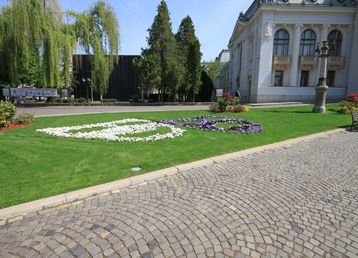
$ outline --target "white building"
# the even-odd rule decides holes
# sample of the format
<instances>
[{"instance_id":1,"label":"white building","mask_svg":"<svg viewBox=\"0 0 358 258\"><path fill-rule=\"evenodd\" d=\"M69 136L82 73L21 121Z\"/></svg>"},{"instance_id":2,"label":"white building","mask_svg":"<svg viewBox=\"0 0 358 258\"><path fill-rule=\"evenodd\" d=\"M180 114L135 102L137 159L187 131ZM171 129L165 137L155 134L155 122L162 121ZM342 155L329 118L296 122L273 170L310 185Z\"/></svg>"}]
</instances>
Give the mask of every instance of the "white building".
<instances>
[{"instance_id":1,"label":"white building","mask_svg":"<svg viewBox=\"0 0 358 258\"><path fill-rule=\"evenodd\" d=\"M229 85L229 91L234 93L238 88L244 100L250 102L299 101L313 101L315 93L315 87L319 78L319 58L316 52L317 47L323 40L329 40L331 46L327 79L328 88L328 101L339 101L345 96L347 92L358 91L358 27L357 0L255 0L245 14L241 13L238 19L228 46L230 50Z\"/></svg>"},{"instance_id":2,"label":"white building","mask_svg":"<svg viewBox=\"0 0 358 258\"><path fill-rule=\"evenodd\" d=\"M229 70L230 54L230 50L226 49L224 50L222 50L217 58L217 61L219 61L220 67L220 72L219 76L215 79L214 84L214 88L217 89L224 89L224 91L229 91L230 79L229 81L230 75Z\"/></svg>"}]
</instances>

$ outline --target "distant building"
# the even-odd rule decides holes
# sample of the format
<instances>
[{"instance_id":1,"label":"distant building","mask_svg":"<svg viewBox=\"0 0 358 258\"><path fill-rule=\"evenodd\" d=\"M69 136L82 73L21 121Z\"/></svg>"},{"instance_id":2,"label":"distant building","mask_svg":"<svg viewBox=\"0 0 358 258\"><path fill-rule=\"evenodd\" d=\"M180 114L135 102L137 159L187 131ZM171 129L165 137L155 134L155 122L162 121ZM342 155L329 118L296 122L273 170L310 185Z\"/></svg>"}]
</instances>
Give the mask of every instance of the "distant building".
<instances>
[{"instance_id":1,"label":"distant building","mask_svg":"<svg viewBox=\"0 0 358 258\"><path fill-rule=\"evenodd\" d=\"M220 72L219 76L215 79L214 84L214 88L217 89L224 89L224 91L229 91L229 70L230 54L230 50L226 49L224 50L222 50L217 58L220 64Z\"/></svg>"},{"instance_id":2,"label":"distant building","mask_svg":"<svg viewBox=\"0 0 358 258\"><path fill-rule=\"evenodd\" d=\"M246 13L241 13L236 23L232 36L228 45L230 53L228 89L232 94L239 89L243 99L249 102L298 101L312 101L315 94L314 88L319 80L319 60L316 50L323 40L328 40L331 46L327 78L328 89L328 101L339 101L349 92L358 91L358 26L357 1L353 0L255 0Z\"/></svg>"},{"instance_id":3,"label":"distant building","mask_svg":"<svg viewBox=\"0 0 358 258\"><path fill-rule=\"evenodd\" d=\"M116 99L122 101L127 101L135 96L140 99L141 95L140 87L139 83L138 74L133 64L133 60L136 58L140 58L140 56L120 55L118 62L111 73L109 80L108 91L104 97L107 99ZM76 98L81 98L91 99L91 94L90 82L91 78L91 56L87 55L73 55L73 61L74 91L73 93ZM93 94L95 99L99 99L99 95L94 92Z\"/></svg>"}]
</instances>

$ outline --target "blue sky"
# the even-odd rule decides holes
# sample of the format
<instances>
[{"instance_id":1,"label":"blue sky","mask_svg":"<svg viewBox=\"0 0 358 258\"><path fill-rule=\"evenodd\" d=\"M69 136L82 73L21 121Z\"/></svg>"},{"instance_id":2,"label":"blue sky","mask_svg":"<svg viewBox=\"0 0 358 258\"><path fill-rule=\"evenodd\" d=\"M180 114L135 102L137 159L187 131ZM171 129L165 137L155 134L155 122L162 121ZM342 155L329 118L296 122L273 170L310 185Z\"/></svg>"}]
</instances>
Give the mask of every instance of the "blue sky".
<instances>
[{"instance_id":1,"label":"blue sky","mask_svg":"<svg viewBox=\"0 0 358 258\"><path fill-rule=\"evenodd\" d=\"M203 60L207 61L212 60L217 56L222 49L226 48L234 27L236 21L240 11L245 11L253 1L249 0L166 0L171 14L173 32L176 32L181 21L185 16L190 15L193 20L196 30L198 36L202 46ZM156 14L156 10L160 0L107 0L115 10L120 24L121 49L120 54L129 55L140 54L141 48L146 46L147 29L151 26L153 19ZM95 0L59 0L63 10L72 9L78 11L83 11L95 3ZM8 0L0 0L0 4L5 4Z\"/></svg>"}]
</instances>

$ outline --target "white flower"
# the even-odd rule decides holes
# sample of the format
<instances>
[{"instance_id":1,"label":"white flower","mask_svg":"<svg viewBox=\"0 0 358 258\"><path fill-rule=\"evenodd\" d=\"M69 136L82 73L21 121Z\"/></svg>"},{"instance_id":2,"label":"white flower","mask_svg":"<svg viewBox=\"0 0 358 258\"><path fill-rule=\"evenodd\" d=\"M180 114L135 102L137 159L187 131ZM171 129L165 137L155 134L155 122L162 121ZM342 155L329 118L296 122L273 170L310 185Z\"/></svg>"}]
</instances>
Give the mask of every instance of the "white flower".
<instances>
[{"instance_id":1,"label":"white flower","mask_svg":"<svg viewBox=\"0 0 358 258\"><path fill-rule=\"evenodd\" d=\"M171 139L180 136L182 136L185 130L178 128L174 126L161 123L152 122L147 120L135 119L124 119L110 122L93 124L88 124L77 126L73 126L53 128L39 129L36 131L54 136L70 138L93 139L99 139L111 141L128 142L145 142L156 141L164 139ZM166 127L171 129L171 133L161 134L157 133L146 137L130 137L128 136L157 130L160 127ZM101 130L96 130L85 132L74 132L84 129L90 129L92 128L104 128ZM138 124L131 124L133 123L140 123Z\"/></svg>"}]
</instances>

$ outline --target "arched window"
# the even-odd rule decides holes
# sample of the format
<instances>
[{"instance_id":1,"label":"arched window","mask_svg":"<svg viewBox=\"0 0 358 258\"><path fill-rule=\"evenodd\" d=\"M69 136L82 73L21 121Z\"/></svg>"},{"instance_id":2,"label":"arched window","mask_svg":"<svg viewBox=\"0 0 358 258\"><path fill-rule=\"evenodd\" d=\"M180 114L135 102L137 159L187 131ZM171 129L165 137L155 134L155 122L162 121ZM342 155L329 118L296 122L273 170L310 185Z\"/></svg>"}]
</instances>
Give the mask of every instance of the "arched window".
<instances>
[{"instance_id":1,"label":"arched window","mask_svg":"<svg viewBox=\"0 0 358 258\"><path fill-rule=\"evenodd\" d=\"M315 32L309 29L308 29L304 31L301 36L300 49L300 55L303 56L314 56L316 47L316 36Z\"/></svg>"},{"instance_id":2,"label":"arched window","mask_svg":"<svg viewBox=\"0 0 358 258\"><path fill-rule=\"evenodd\" d=\"M336 30L332 30L328 35L329 49L329 55L332 56L339 56L341 55L342 39L342 33L338 30L334 29Z\"/></svg>"},{"instance_id":3,"label":"arched window","mask_svg":"<svg viewBox=\"0 0 358 258\"><path fill-rule=\"evenodd\" d=\"M273 54L275 55L284 56L288 55L289 45L289 34L286 30L282 29L281 29L277 31L274 36L274 45Z\"/></svg>"}]
</instances>

